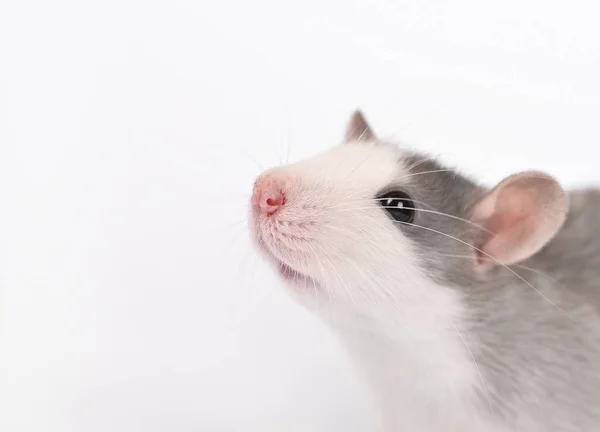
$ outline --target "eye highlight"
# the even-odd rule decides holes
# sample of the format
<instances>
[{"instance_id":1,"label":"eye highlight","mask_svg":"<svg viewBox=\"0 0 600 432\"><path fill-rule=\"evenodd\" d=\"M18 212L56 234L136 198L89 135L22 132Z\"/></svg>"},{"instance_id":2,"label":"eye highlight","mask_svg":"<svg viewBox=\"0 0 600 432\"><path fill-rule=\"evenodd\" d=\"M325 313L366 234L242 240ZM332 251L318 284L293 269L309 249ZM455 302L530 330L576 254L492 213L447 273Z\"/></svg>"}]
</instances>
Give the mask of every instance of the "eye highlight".
<instances>
[{"instance_id":1,"label":"eye highlight","mask_svg":"<svg viewBox=\"0 0 600 432\"><path fill-rule=\"evenodd\" d=\"M387 213L396 221L406 223L410 223L414 221L415 209L414 203L408 194L402 191L394 190L396 191L389 191L383 194L379 195L375 198Z\"/></svg>"}]
</instances>

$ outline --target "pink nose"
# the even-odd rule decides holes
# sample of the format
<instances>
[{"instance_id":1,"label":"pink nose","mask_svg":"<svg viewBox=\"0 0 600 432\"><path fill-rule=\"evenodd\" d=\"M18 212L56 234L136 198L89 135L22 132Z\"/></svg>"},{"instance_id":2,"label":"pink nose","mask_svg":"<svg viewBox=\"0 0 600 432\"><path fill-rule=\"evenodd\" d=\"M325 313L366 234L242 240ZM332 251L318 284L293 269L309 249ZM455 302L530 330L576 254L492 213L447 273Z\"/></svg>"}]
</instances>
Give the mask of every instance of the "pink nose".
<instances>
[{"instance_id":1,"label":"pink nose","mask_svg":"<svg viewBox=\"0 0 600 432\"><path fill-rule=\"evenodd\" d=\"M281 189L281 185L274 181L270 180L266 180L260 182L255 186L251 200L252 203L268 216L272 215L281 207L285 204L285 196Z\"/></svg>"}]
</instances>

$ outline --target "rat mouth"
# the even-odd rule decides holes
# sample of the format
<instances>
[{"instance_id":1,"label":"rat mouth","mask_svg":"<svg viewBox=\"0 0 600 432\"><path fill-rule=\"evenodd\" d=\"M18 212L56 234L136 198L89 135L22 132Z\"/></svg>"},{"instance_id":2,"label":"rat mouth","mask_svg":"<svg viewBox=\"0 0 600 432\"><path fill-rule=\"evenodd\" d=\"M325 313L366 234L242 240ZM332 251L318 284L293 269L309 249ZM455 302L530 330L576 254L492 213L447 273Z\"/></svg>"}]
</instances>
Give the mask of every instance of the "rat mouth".
<instances>
[{"instance_id":1,"label":"rat mouth","mask_svg":"<svg viewBox=\"0 0 600 432\"><path fill-rule=\"evenodd\" d=\"M284 263L274 258L275 265L277 266L279 275L287 281L296 283L297 284L304 284L308 287L309 286L317 286L316 282L310 277L295 270L291 267Z\"/></svg>"},{"instance_id":2,"label":"rat mouth","mask_svg":"<svg viewBox=\"0 0 600 432\"><path fill-rule=\"evenodd\" d=\"M269 253L271 259L276 268L279 275L285 280L296 284L305 285L308 287L316 287L317 285L316 281L308 275L299 272L276 257L273 254Z\"/></svg>"},{"instance_id":3,"label":"rat mouth","mask_svg":"<svg viewBox=\"0 0 600 432\"><path fill-rule=\"evenodd\" d=\"M262 251L272 263L275 267L279 276L285 280L285 281L293 283L297 285L306 285L306 287L317 287L318 283L311 277L294 269L294 268L284 262L275 255L264 243L264 241L259 241L259 246Z\"/></svg>"}]
</instances>

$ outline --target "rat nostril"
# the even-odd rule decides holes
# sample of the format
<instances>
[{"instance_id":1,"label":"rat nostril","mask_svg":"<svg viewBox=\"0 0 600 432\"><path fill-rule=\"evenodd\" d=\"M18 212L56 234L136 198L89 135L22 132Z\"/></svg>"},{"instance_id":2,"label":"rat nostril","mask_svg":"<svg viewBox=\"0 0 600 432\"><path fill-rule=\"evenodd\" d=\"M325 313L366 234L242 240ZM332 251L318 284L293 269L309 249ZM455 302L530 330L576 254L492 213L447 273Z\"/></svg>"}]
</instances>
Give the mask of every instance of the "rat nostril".
<instances>
[{"instance_id":1,"label":"rat nostril","mask_svg":"<svg viewBox=\"0 0 600 432\"><path fill-rule=\"evenodd\" d=\"M279 193L274 197L271 197L267 198L266 203L270 206L278 206L282 205L284 200L283 198L283 194Z\"/></svg>"},{"instance_id":2,"label":"rat nostril","mask_svg":"<svg viewBox=\"0 0 600 432\"><path fill-rule=\"evenodd\" d=\"M279 208L285 204L285 196L281 188L281 184L279 182L269 179L270 180L258 182L254 189L251 201L254 206L263 213L269 216L273 215Z\"/></svg>"},{"instance_id":3,"label":"rat nostril","mask_svg":"<svg viewBox=\"0 0 600 432\"><path fill-rule=\"evenodd\" d=\"M272 215L284 204L285 198L282 192L277 190L268 190L263 193L263 198L260 202L260 207L264 213L268 215Z\"/></svg>"}]
</instances>

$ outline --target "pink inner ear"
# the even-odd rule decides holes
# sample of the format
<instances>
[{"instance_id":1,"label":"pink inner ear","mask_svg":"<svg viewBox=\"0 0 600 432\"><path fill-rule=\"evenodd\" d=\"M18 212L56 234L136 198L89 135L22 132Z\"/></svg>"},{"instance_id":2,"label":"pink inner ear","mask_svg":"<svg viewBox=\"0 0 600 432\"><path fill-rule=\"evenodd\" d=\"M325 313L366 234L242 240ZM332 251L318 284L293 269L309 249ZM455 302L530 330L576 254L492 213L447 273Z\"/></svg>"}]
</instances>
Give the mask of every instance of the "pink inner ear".
<instances>
[{"instance_id":1,"label":"pink inner ear","mask_svg":"<svg viewBox=\"0 0 600 432\"><path fill-rule=\"evenodd\" d=\"M483 253L478 253L478 262L486 268L493 266L495 263L510 264L526 258L543 246L554 233L562 221L560 214L562 208L555 206L560 202L554 202L555 198L552 188L550 193L543 187L548 185L547 179L544 185L540 185L540 178L517 177L506 182L490 193L478 206L480 214L484 214L486 227L493 233L483 241L479 248Z\"/></svg>"},{"instance_id":2,"label":"pink inner ear","mask_svg":"<svg viewBox=\"0 0 600 432\"><path fill-rule=\"evenodd\" d=\"M535 217L529 214L517 212L513 213L507 212L494 215L489 222L489 229L496 234L490 236L486 242L480 248L484 253L481 259L492 257L500 262L510 261L511 252L527 242L529 236L535 228Z\"/></svg>"}]
</instances>

